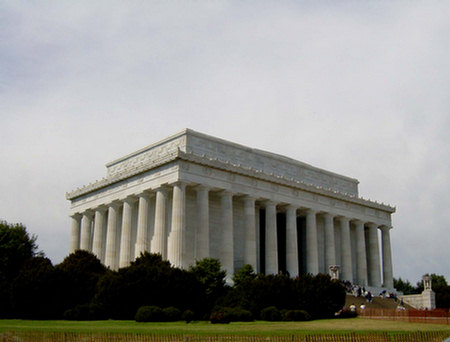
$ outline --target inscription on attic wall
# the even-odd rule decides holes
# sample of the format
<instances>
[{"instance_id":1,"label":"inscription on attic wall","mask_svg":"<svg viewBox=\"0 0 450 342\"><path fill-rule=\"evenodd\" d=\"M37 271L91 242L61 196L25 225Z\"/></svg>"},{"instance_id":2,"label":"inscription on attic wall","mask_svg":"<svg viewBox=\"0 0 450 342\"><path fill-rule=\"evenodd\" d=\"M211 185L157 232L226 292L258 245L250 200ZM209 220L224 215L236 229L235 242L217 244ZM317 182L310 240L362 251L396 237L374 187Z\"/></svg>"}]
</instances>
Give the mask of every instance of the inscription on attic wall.
<instances>
[{"instance_id":1,"label":"inscription on attic wall","mask_svg":"<svg viewBox=\"0 0 450 342\"><path fill-rule=\"evenodd\" d=\"M245 149L196 136L189 136L187 143L187 152L191 152L198 155L204 155L209 158L216 158L224 162L228 161L233 164L241 165L247 168L250 167L257 170L262 170L264 173L282 177L291 178L298 181L303 181L304 183L331 189L337 191L354 195L358 195L357 183L348 179L322 172L314 168L298 163L291 163L281 160L264 155L249 151Z\"/></svg>"},{"instance_id":2,"label":"inscription on attic wall","mask_svg":"<svg viewBox=\"0 0 450 342\"><path fill-rule=\"evenodd\" d=\"M121 161L109 166L107 169L107 176L111 177L122 172L134 169L134 168L143 166L151 162L169 154L176 151L178 148L183 151L185 151L186 141L186 136L181 136L174 139L163 144L152 147L140 153Z\"/></svg>"}]
</instances>

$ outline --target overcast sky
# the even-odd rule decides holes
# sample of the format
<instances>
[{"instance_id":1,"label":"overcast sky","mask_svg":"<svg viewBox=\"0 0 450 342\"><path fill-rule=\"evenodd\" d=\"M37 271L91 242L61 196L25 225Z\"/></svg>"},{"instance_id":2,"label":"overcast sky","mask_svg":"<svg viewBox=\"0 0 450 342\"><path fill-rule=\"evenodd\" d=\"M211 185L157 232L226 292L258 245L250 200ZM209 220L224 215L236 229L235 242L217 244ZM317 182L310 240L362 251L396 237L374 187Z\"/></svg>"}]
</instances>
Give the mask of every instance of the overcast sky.
<instances>
[{"instance_id":1,"label":"overcast sky","mask_svg":"<svg viewBox=\"0 0 450 342\"><path fill-rule=\"evenodd\" d=\"M39 246L56 265L68 254L70 229L69 206L64 193L106 176L106 163L181 130L186 127L245 145L280 154L360 180L360 196L396 206L391 237L395 277L408 278L414 285L425 272L441 274L450 280L450 2L446 1L295 1L14 1L3 0L0 6L0 219L25 224L29 232L37 235Z\"/></svg>"}]
</instances>

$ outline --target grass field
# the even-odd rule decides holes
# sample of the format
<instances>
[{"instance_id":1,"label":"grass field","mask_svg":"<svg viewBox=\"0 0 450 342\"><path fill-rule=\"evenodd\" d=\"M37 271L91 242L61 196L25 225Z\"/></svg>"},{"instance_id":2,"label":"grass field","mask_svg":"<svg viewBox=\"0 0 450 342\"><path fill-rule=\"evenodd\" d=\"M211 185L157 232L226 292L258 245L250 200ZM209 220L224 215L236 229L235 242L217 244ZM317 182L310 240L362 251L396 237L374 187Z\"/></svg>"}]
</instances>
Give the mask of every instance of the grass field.
<instances>
[{"instance_id":1,"label":"grass field","mask_svg":"<svg viewBox=\"0 0 450 342\"><path fill-rule=\"evenodd\" d=\"M307 322L265 322L259 321L246 323L212 324L205 322L195 322L187 324L183 322L163 323L139 323L132 321L85 321L81 322L69 321L54 321L0 320L0 332L11 331L31 331L66 332L97 333L146 333L166 335L171 334L206 335L264 335L268 336L279 335L314 334L340 334L352 332L360 333L383 332L415 332L420 331L424 332L443 331L450 333L450 325L445 325L414 323L394 321L384 321L359 318L349 319L319 320Z\"/></svg>"}]
</instances>

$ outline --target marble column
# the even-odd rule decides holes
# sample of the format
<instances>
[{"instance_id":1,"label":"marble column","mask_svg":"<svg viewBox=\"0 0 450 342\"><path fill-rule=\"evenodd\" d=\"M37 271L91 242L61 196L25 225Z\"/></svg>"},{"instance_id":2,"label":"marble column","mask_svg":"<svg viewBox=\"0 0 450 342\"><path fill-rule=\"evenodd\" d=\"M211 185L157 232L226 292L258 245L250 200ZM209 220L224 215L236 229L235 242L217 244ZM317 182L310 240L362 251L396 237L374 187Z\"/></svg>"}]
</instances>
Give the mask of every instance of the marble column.
<instances>
[{"instance_id":1,"label":"marble column","mask_svg":"<svg viewBox=\"0 0 450 342\"><path fill-rule=\"evenodd\" d=\"M382 245L383 267L383 277L384 287L391 289L393 288L393 276L392 257L391 253L390 230L391 228L386 226L381 226L382 236Z\"/></svg>"},{"instance_id":2,"label":"marble column","mask_svg":"<svg viewBox=\"0 0 450 342\"><path fill-rule=\"evenodd\" d=\"M353 282L353 278L351 250L350 227L350 223L348 218L344 217L340 217L339 220L340 225L341 241L341 279L347 281Z\"/></svg>"},{"instance_id":3,"label":"marble column","mask_svg":"<svg viewBox=\"0 0 450 342\"><path fill-rule=\"evenodd\" d=\"M291 277L295 277L299 275L298 255L297 232L297 207L290 205L286 208L286 269Z\"/></svg>"},{"instance_id":4,"label":"marble column","mask_svg":"<svg viewBox=\"0 0 450 342\"><path fill-rule=\"evenodd\" d=\"M183 248L185 231L185 184L180 182L173 184L173 194L172 215L171 230L170 234L168 238L168 259L173 266L181 268L188 265L183 265L183 256L184 252Z\"/></svg>"},{"instance_id":5,"label":"marble column","mask_svg":"<svg viewBox=\"0 0 450 342\"><path fill-rule=\"evenodd\" d=\"M135 199L133 198L128 198L123 201L122 231L121 238L120 252L119 261L119 268L121 268L129 266L131 259L131 248L132 228L133 206Z\"/></svg>"},{"instance_id":6,"label":"marble column","mask_svg":"<svg viewBox=\"0 0 450 342\"><path fill-rule=\"evenodd\" d=\"M369 285L375 287L381 287L380 261L379 245L378 240L378 228L376 224L371 223L368 224L369 234L369 245L368 252L369 250L368 261L368 269Z\"/></svg>"},{"instance_id":7,"label":"marble column","mask_svg":"<svg viewBox=\"0 0 450 342\"><path fill-rule=\"evenodd\" d=\"M83 213L83 215L81 223L81 238L80 249L85 250L90 252L92 251L91 246L92 223L93 214L91 211L87 211Z\"/></svg>"},{"instance_id":8,"label":"marble column","mask_svg":"<svg viewBox=\"0 0 450 342\"><path fill-rule=\"evenodd\" d=\"M155 214L154 233L151 243L151 253L160 253L162 257L165 261L167 258L167 243L166 212L168 193L167 195L167 190L164 186L156 190L155 210Z\"/></svg>"},{"instance_id":9,"label":"marble column","mask_svg":"<svg viewBox=\"0 0 450 342\"><path fill-rule=\"evenodd\" d=\"M328 272L329 267L336 265L335 239L334 236L334 226L333 215L329 213L324 213L325 231L325 268Z\"/></svg>"},{"instance_id":10,"label":"marble column","mask_svg":"<svg viewBox=\"0 0 450 342\"><path fill-rule=\"evenodd\" d=\"M257 261L256 238L256 232L255 209L255 199L247 195L244 199L244 213L245 231L244 264L248 264L252 266L256 273L257 267Z\"/></svg>"},{"instance_id":11,"label":"marble column","mask_svg":"<svg viewBox=\"0 0 450 342\"><path fill-rule=\"evenodd\" d=\"M361 286L368 286L367 277L367 265L366 248L365 241L364 222L358 220L354 221L355 226L356 238L356 263L357 277L356 275L357 284Z\"/></svg>"},{"instance_id":12,"label":"marble column","mask_svg":"<svg viewBox=\"0 0 450 342\"><path fill-rule=\"evenodd\" d=\"M265 237L265 274L278 274L278 255L277 232L276 207L276 203L269 201L265 203L266 230Z\"/></svg>"},{"instance_id":13,"label":"marble column","mask_svg":"<svg viewBox=\"0 0 450 342\"><path fill-rule=\"evenodd\" d=\"M106 247L105 265L113 270L117 270L117 253L118 231L117 221L118 219L118 211L120 206L119 203L111 203L108 207L107 233Z\"/></svg>"},{"instance_id":14,"label":"marble column","mask_svg":"<svg viewBox=\"0 0 450 342\"><path fill-rule=\"evenodd\" d=\"M316 215L316 211L312 210L313 209L308 209L306 213L306 272L314 275L318 274L319 270L318 249L317 228Z\"/></svg>"},{"instance_id":15,"label":"marble column","mask_svg":"<svg viewBox=\"0 0 450 342\"><path fill-rule=\"evenodd\" d=\"M221 237L220 260L222 264L223 269L227 271L227 279L231 279L234 273L234 248L233 250L234 242L234 236L233 232L234 228L233 223L233 204L232 193L228 191L223 191L220 193L221 199L221 226L222 232Z\"/></svg>"},{"instance_id":16,"label":"marble column","mask_svg":"<svg viewBox=\"0 0 450 342\"><path fill-rule=\"evenodd\" d=\"M94 220L94 227L93 246L92 250L94 255L96 255L99 260L104 264L105 256L104 240L105 234L105 221L106 207L101 206L95 209Z\"/></svg>"},{"instance_id":17,"label":"marble column","mask_svg":"<svg viewBox=\"0 0 450 342\"><path fill-rule=\"evenodd\" d=\"M195 259L199 260L210 257L209 248L209 189L204 186L199 186L196 188L197 196L197 210L198 216L196 236L196 248Z\"/></svg>"},{"instance_id":18,"label":"marble column","mask_svg":"<svg viewBox=\"0 0 450 342\"><path fill-rule=\"evenodd\" d=\"M138 258L141 254L148 250L149 213L149 201L150 199L148 193L142 193L138 195L139 200L138 205L138 217L136 238L135 253L135 258Z\"/></svg>"},{"instance_id":19,"label":"marble column","mask_svg":"<svg viewBox=\"0 0 450 342\"><path fill-rule=\"evenodd\" d=\"M79 249L80 249L80 229L81 217L83 217L79 214L75 214L71 216L71 234L70 249L69 253L72 253Z\"/></svg>"}]
</instances>

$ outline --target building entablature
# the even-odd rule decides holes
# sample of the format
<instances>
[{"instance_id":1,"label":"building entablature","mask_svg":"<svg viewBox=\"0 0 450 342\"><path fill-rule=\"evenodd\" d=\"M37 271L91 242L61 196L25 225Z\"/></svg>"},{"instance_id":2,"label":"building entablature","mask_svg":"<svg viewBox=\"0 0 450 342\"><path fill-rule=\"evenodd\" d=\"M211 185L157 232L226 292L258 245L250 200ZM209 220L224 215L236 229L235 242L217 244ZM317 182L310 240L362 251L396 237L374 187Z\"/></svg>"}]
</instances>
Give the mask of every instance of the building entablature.
<instances>
[{"instance_id":1,"label":"building entablature","mask_svg":"<svg viewBox=\"0 0 450 342\"><path fill-rule=\"evenodd\" d=\"M201 157L202 163L187 157L192 155L182 153L184 158L175 162L171 162L160 167L125 179L104 187L91 191L72 199L71 215L82 212L87 208L91 208L122 200L131 196L137 196L145 191L150 194L155 192L162 185L167 184L169 185L181 180L192 189L199 185L206 186L213 192L217 192L225 190L230 191L235 197L250 196L254 198L260 203L270 200L277 203L279 207L286 205L293 205L300 209L314 208L317 212L330 213L335 216L348 216L353 220L359 219L365 222L375 222L379 225L391 225L391 211L384 208L379 204L375 207L367 204L365 200L346 197L323 189L313 192L308 185L277 178L277 182L272 181L272 177L260 173L256 176L248 176L242 169L240 173L233 171L233 165L227 164L220 167L221 162L205 160Z\"/></svg>"},{"instance_id":2,"label":"building entablature","mask_svg":"<svg viewBox=\"0 0 450 342\"><path fill-rule=\"evenodd\" d=\"M201 177L205 178L215 170L227 172L233 184L237 176L244 176L250 184L260 181L270 185L270 190L276 192L280 186L291 189L293 193L300 191L304 194L307 194L318 197L332 199L338 202L344 201L347 207L356 206L361 206L389 213L395 212L395 208L385 204L372 201L318 186L314 186L303 182L281 176L271 174L267 174L262 171L237 165L219 160L184 152L180 150L176 150L165 156L154 161L151 165L147 164L135 167L135 168L95 182L66 194L66 198L75 202L82 198L90 197L90 193L96 196L107 188L119 188L123 190L129 183L142 182L146 173L154 172L162 168L169 168L179 164L182 169L190 164L199 165L205 167L204 171ZM203 183L204 180L199 179L199 183ZM178 172L175 168L172 172Z\"/></svg>"}]
</instances>

